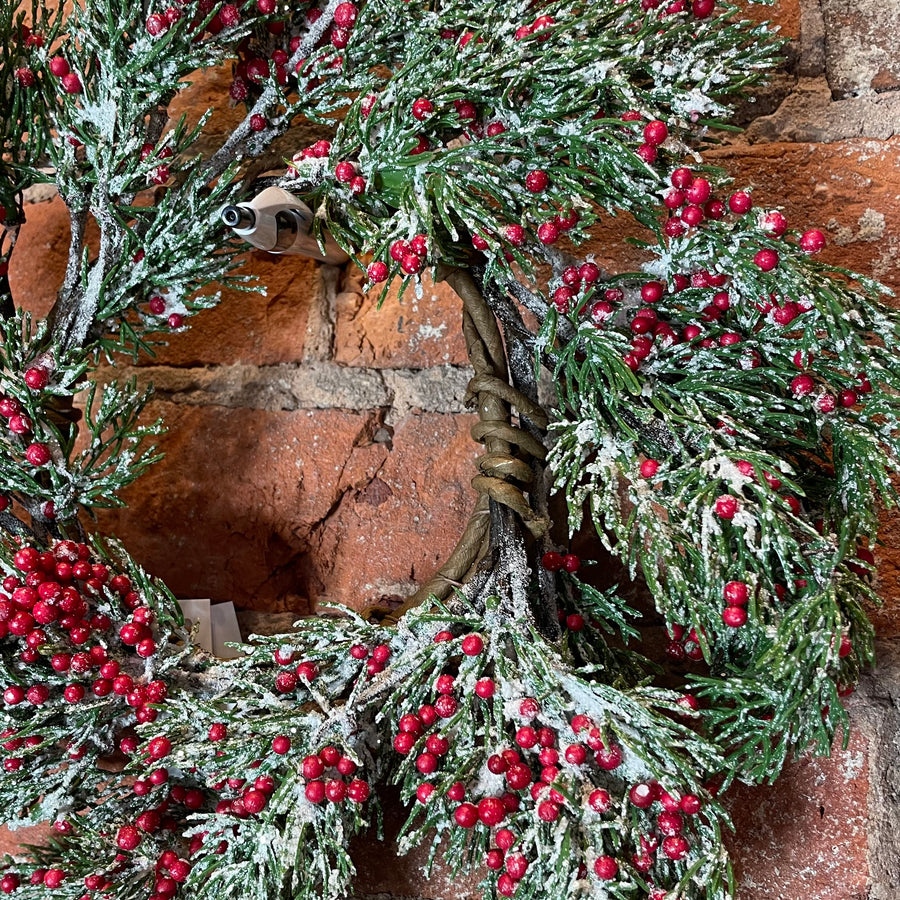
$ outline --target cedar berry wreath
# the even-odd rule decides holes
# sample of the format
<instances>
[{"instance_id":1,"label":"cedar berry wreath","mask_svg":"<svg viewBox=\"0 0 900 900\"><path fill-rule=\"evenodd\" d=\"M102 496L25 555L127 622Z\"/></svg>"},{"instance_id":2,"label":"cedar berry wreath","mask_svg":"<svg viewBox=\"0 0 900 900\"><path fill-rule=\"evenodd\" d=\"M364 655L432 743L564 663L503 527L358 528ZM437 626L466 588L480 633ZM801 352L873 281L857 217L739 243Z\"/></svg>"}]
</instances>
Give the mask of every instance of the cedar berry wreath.
<instances>
[{"instance_id":1,"label":"cedar berry wreath","mask_svg":"<svg viewBox=\"0 0 900 900\"><path fill-rule=\"evenodd\" d=\"M818 262L822 232L797 232L701 157L727 126L728 102L776 62L780 44L732 5L711 0L368 0L360 4L320 0L76 0L59 11L36 0L5 0L0 8L3 247L0 468L3 586L0 602L3 753L0 802L10 826L52 821L57 837L27 858L5 860L0 890L24 898L329 898L347 895L353 873L347 841L379 817L375 785L396 783L409 807L401 847L427 842L457 869L481 871L487 897L728 898L735 888L721 838L728 821L716 793L732 781L773 780L789 757L811 746L824 754L847 721L840 699L872 657L872 631L866 615L878 499L895 500L889 469L897 466L900 315L879 303L877 283ZM460 295L480 456L473 517L445 566L398 610L361 615L336 607L281 636L254 638L235 661L216 660L197 648L172 594L137 566L113 537L86 537L79 515L118 502L115 494L153 462L154 425L139 418L146 398L132 383L96 383L98 361L146 352L159 332L178 332L217 298L202 288L245 281L234 269L245 246L222 221L261 246L352 259L375 287L398 277L414 292L428 268ZM16 309L4 271L24 214L22 189L54 180L72 218L70 260L51 315L38 322ZM587 517L607 547L644 581L670 636L669 655L698 662L674 689L639 651L637 615L619 590L593 587L587 566L552 541L549 495L564 498L570 533ZM167 107L194 71L231 62L231 98L247 115L212 151L203 127L168 120ZM597 223L619 214L644 226L643 272L610 274L579 252ZM552 372L553 402L537 392L541 369ZM297 132L320 138L295 155ZM88 247L86 221L95 220L100 238Z\"/></svg>"}]
</instances>

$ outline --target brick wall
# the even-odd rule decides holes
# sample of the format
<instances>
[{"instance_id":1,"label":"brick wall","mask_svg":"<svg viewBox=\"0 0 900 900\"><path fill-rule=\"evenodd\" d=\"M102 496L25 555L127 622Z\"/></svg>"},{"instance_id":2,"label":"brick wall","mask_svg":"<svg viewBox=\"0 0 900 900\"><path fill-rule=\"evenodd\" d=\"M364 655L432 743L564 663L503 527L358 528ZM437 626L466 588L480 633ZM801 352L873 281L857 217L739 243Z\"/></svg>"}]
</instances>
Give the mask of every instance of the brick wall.
<instances>
[{"instance_id":1,"label":"brick wall","mask_svg":"<svg viewBox=\"0 0 900 900\"><path fill-rule=\"evenodd\" d=\"M462 400L468 375L459 324L461 306L448 290L426 283L423 296L391 297L379 311L352 274L294 259L251 254L247 264L267 287L265 296L234 292L134 372L158 388L148 415L164 417L171 429L161 444L167 458L124 495L129 508L101 515L100 528L117 533L150 570L166 579L177 595L231 599L272 623L310 612L324 599L360 607L379 599L403 596L431 573L450 549L474 499L469 485L475 453ZM783 205L793 226L822 226L830 237L826 259L871 274L900 289L900 52L900 5L871 0L783 0L770 13L790 39L783 67L755 101L740 106L746 133L710 155L742 184L753 183L761 204ZM880 665L849 701L854 730L848 747L827 760L804 760L791 766L777 786L734 790L730 801L738 830L732 842L744 900L884 900L900 896L900 820L898 755L900 715L900 516L884 513L884 545L877 553L883 610L875 613L880 635ZM67 224L61 202L35 194L13 263L11 279L20 302L38 312L48 310L63 269ZM416 857L384 866L384 854L369 842L359 845L359 894L442 898L465 896L471 886L452 885L439 874L425 882ZM202 109L223 87L214 76L201 84L189 104Z\"/></svg>"}]
</instances>

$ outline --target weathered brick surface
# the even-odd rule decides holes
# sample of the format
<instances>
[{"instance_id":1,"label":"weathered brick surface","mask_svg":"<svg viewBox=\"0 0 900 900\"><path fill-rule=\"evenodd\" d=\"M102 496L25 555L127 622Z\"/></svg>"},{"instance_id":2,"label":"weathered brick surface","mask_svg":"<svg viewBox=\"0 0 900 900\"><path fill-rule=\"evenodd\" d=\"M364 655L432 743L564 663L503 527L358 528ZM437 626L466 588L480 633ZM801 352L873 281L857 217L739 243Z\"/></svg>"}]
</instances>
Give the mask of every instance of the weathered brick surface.
<instances>
[{"instance_id":1,"label":"weathered brick surface","mask_svg":"<svg viewBox=\"0 0 900 900\"><path fill-rule=\"evenodd\" d=\"M868 0L858 3L848 3L844 0L820 0L828 36L826 58L828 80L836 98L858 93L891 91L900 88L900 54L897 43L897 35L900 30L900 8L895 4Z\"/></svg>"},{"instance_id":2,"label":"weathered brick surface","mask_svg":"<svg viewBox=\"0 0 900 900\"><path fill-rule=\"evenodd\" d=\"M451 549L473 501L468 485L474 451L468 436L469 417L436 414L411 416L398 425L390 445L376 411L301 410L284 412L211 406L189 407L155 401L147 415L162 415L171 429L159 444L167 459L124 492L127 508L100 513L99 528L122 538L143 565L167 582L176 595L229 599L248 608L308 612L318 600L341 601L359 609L369 601L409 591L417 580L430 576Z\"/></svg>"},{"instance_id":3,"label":"weathered brick surface","mask_svg":"<svg viewBox=\"0 0 900 900\"><path fill-rule=\"evenodd\" d=\"M747 146L743 144L711 152L708 157L727 169L738 185L753 185L754 202L761 207L769 205L784 207L790 226L801 231L811 227L821 227L829 238L829 244L819 258L880 278L895 289L900 286L897 261L900 250L900 213L896 201L900 180L900 137L881 142L863 139L811 144L772 143Z\"/></svg>"},{"instance_id":4,"label":"weathered brick surface","mask_svg":"<svg viewBox=\"0 0 900 900\"><path fill-rule=\"evenodd\" d=\"M391 368L407 367L418 368L444 363L457 364L466 363L465 345L461 333L461 302L446 284L434 284L429 275L422 278L422 297L417 296L411 287L399 298L398 293L399 281L394 284L380 309L377 305L381 290L374 290L364 297L348 293L340 295L336 313L335 340L337 362L357 366L361 365Z\"/></svg>"},{"instance_id":5,"label":"weathered brick surface","mask_svg":"<svg viewBox=\"0 0 900 900\"><path fill-rule=\"evenodd\" d=\"M864 900L869 878L867 855L868 792L867 743L860 731L853 732L847 751L836 747L831 758L807 758L788 765L776 784L752 787L740 786L730 791L726 802L734 818L735 834L730 838L741 900L798 900L803 897L818 900Z\"/></svg>"}]
</instances>

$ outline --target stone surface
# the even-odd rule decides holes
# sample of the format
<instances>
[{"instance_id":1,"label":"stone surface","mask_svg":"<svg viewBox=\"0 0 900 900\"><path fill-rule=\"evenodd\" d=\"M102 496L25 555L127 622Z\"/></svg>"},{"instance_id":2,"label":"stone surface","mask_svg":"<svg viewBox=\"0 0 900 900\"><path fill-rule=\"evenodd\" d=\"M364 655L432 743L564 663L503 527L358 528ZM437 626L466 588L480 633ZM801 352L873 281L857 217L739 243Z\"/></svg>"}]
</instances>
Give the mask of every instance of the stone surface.
<instances>
[{"instance_id":1,"label":"stone surface","mask_svg":"<svg viewBox=\"0 0 900 900\"><path fill-rule=\"evenodd\" d=\"M425 414L408 416L393 432L392 447L374 473L354 482L341 478L342 493L325 518L309 533L310 576L307 587L312 601L338 601L359 608L373 602L398 599L413 592L417 585L430 578L449 554L461 534L476 499L469 482L476 471L472 463L477 451L469 436L469 428L475 417Z\"/></svg>"},{"instance_id":2,"label":"stone surface","mask_svg":"<svg viewBox=\"0 0 900 900\"><path fill-rule=\"evenodd\" d=\"M105 368L98 374L98 382L135 377L140 388L153 386L157 398L176 404L239 407L273 410L318 409L388 409L386 420L391 425L411 414L425 411L458 413L463 411L467 385L474 372L467 366L439 365L424 369L377 369L346 366L325 362L308 362L304 364L285 364L266 366L239 364L198 367L156 366Z\"/></svg>"},{"instance_id":3,"label":"stone surface","mask_svg":"<svg viewBox=\"0 0 900 900\"><path fill-rule=\"evenodd\" d=\"M836 99L858 93L889 91L900 88L900 54L898 50L897 35L900 30L900 8L897 4L878 0L863 0L851 4L843 0L820 0L827 34L826 51L826 66L829 83Z\"/></svg>"}]
</instances>

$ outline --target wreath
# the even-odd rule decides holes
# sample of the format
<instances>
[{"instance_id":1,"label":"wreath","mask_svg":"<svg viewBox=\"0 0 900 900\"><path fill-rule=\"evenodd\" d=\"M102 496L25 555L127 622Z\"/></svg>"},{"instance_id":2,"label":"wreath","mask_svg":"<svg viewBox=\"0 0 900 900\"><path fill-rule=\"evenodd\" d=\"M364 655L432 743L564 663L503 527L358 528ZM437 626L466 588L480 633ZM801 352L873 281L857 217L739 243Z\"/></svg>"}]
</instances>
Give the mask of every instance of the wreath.
<instances>
[{"instance_id":1,"label":"wreath","mask_svg":"<svg viewBox=\"0 0 900 900\"><path fill-rule=\"evenodd\" d=\"M456 870L479 870L487 897L728 898L735 888L722 837L729 820L717 796L730 782L773 780L792 754L828 750L848 721L841 700L873 657L869 602L877 501L894 502L898 444L900 315L879 303L880 285L819 261L823 232L794 230L779 209L763 209L701 155L728 129L729 103L777 62L780 43L734 5L707 0L340 1L83 0L57 10L35 0L6 0L0 9L3 233L0 399L2 763L0 799L9 826L53 822L54 840L4 864L0 891L30 898L345 897L354 871L347 842L380 818L376 785L397 784L408 809L400 848L427 844ZM112 535L87 535L85 515L121 502L116 494L152 464L159 425L140 418L147 396L132 382L99 382L98 364L144 353L218 299L209 285L253 286L239 270L242 238L276 252L300 252L361 267L369 288L419 290L426 269L460 295L478 443L475 510L455 550L434 577L396 610L328 608L287 634L252 638L231 661L201 651L170 591L140 568ZM53 180L71 215L69 264L51 315L37 322L15 307L5 269L24 215L23 189ZM640 616L623 589L597 587L590 566L556 542L586 523L645 587L669 633L668 656L697 664L677 683L640 652ZM204 127L169 120L168 107L195 71L231 62L230 98L247 112L211 152ZM639 272L605 272L588 250L597 225L617 215L640 225L645 263ZM552 374L552 400L537 390L542 372ZM319 136L297 148L296 133Z\"/></svg>"}]
</instances>

